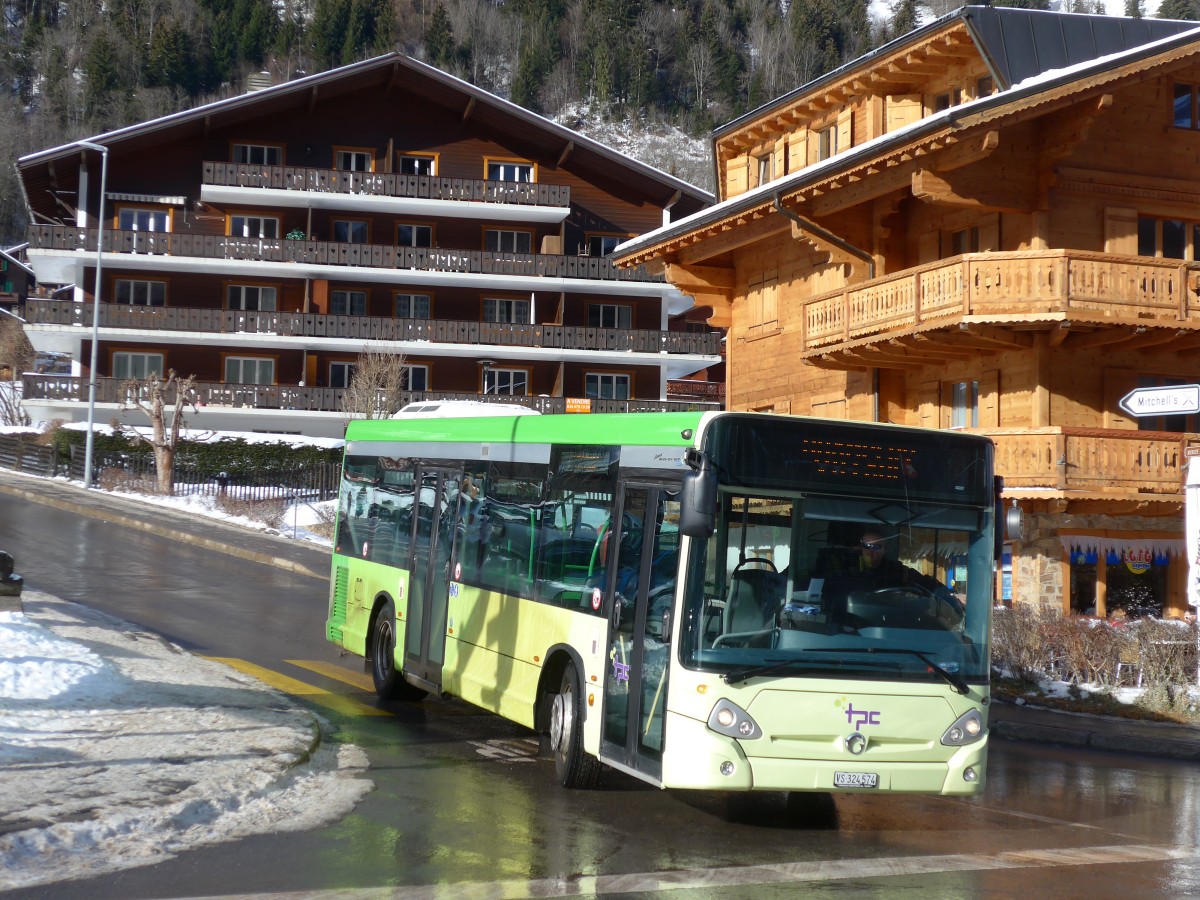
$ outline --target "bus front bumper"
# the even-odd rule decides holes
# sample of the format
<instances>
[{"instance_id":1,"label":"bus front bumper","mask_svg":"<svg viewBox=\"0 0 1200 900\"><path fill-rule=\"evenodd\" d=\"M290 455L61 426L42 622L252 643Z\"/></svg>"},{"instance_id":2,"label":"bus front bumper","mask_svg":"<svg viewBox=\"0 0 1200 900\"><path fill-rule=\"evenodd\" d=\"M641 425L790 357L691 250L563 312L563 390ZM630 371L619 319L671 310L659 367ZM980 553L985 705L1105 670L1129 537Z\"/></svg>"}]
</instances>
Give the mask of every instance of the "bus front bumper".
<instances>
[{"instance_id":1,"label":"bus front bumper","mask_svg":"<svg viewBox=\"0 0 1200 900\"><path fill-rule=\"evenodd\" d=\"M687 717L668 713L666 745L663 760L664 788L741 791L812 791L857 793L892 792L974 796L984 790L988 743L987 735L968 745L956 748L937 745L930 753L945 753L942 760L916 759L899 760L872 754L871 745L858 757L832 744L822 758L788 758L755 754L755 750L767 750L769 738L741 742L713 732L703 723Z\"/></svg>"}]
</instances>

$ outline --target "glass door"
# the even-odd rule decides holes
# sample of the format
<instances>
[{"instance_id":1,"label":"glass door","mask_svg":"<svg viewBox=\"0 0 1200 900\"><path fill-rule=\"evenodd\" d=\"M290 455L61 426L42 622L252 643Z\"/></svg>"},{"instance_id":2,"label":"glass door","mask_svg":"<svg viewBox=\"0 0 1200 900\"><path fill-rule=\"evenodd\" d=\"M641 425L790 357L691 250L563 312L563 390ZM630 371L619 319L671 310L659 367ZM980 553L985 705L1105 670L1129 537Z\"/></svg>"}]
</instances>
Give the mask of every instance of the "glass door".
<instances>
[{"instance_id":1,"label":"glass door","mask_svg":"<svg viewBox=\"0 0 1200 900\"><path fill-rule=\"evenodd\" d=\"M418 467L415 477L413 528L410 544L408 615L406 629L404 671L417 686L434 691L440 690L442 665L445 657L445 643L451 559L460 489L461 472Z\"/></svg>"},{"instance_id":2,"label":"glass door","mask_svg":"<svg viewBox=\"0 0 1200 900\"><path fill-rule=\"evenodd\" d=\"M606 668L601 757L611 764L652 781L660 780L665 733L664 724L670 663L672 614L679 557L679 499L676 485L624 484L614 534L619 536L614 553L610 550L606 574L605 605L609 615L609 648Z\"/></svg>"}]
</instances>

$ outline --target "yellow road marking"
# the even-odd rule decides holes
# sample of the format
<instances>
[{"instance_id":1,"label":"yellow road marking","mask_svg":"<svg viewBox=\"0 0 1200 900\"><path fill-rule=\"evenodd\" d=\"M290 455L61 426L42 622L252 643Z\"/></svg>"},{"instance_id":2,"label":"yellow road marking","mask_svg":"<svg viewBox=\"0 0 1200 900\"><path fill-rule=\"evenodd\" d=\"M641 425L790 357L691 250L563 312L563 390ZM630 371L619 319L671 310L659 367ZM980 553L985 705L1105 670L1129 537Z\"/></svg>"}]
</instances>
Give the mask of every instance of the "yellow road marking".
<instances>
[{"instance_id":1,"label":"yellow road marking","mask_svg":"<svg viewBox=\"0 0 1200 900\"><path fill-rule=\"evenodd\" d=\"M285 693L310 699L314 702L340 714L352 716L391 716L390 712L376 708L344 696L336 694L279 673L240 659L208 657L213 660L224 664L244 673L248 674Z\"/></svg>"},{"instance_id":2,"label":"yellow road marking","mask_svg":"<svg viewBox=\"0 0 1200 900\"><path fill-rule=\"evenodd\" d=\"M335 664L322 661L302 660L284 660L290 664L317 673L370 693L374 693L374 686L373 679L364 673L351 671Z\"/></svg>"}]
</instances>

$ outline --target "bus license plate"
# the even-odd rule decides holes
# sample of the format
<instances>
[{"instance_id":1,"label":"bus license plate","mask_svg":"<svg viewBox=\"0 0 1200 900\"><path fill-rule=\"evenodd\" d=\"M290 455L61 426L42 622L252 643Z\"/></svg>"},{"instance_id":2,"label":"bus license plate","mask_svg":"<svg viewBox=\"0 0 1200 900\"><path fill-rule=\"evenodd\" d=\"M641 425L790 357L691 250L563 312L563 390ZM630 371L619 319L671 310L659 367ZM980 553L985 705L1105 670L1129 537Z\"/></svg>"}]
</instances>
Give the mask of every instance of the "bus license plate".
<instances>
[{"instance_id":1,"label":"bus license plate","mask_svg":"<svg viewBox=\"0 0 1200 900\"><path fill-rule=\"evenodd\" d=\"M878 784L878 777L877 773L855 772L834 772L834 787L864 788L876 788Z\"/></svg>"}]
</instances>

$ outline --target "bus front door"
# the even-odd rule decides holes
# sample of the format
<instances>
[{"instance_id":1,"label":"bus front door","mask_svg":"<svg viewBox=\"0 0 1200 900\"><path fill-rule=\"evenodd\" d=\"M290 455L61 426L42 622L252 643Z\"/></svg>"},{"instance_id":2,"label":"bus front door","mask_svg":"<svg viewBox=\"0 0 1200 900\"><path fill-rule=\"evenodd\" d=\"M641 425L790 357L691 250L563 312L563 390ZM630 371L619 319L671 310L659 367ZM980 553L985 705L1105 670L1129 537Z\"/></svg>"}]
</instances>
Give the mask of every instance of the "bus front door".
<instances>
[{"instance_id":1,"label":"bus front door","mask_svg":"<svg viewBox=\"0 0 1200 900\"><path fill-rule=\"evenodd\" d=\"M419 467L414 479L413 531L410 544L408 615L405 633L405 655L403 668L406 680L417 686L433 692L440 692L442 667L444 663L450 565L462 472Z\"/></svg>"},{"instance_id":2,"label":"bus front door","mask_svg":"<svg viewBox=\"0 0 1200 900\"><path fill-rule=\"evenodd\" d=\"M601 758L607 763L653 783L661 782L665 711L670 663L671 622L678 565L679 536L677 527L679 514L678 487L663 485L628 484L623 487L618 516L608 542L605 607L609 614L609 647L606 667L601 748Z\"/></svg>"}]
</instances>

